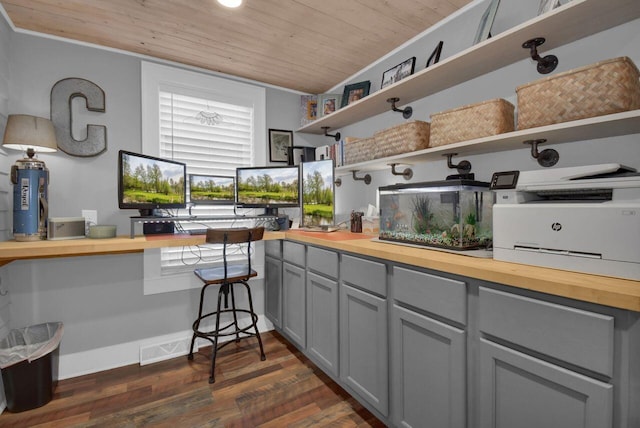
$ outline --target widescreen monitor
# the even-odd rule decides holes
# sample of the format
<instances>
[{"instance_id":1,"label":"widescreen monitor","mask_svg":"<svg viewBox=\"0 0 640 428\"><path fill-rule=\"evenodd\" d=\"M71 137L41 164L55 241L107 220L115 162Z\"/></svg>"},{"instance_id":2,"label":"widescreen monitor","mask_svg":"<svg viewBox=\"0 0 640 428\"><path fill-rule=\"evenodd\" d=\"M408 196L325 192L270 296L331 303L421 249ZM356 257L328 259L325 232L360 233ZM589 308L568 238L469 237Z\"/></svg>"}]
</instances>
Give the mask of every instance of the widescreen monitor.
<instances>
[{"instance_id":1,"label":"widescreen monitor","mask_svg":"<svg viewBox=\"0 0 640 428\"><path fill-rule=\"evenodd\" d=\"M236 169L236 202L238 206L250 208L266 208L266 214L276 215L279 207L300 207L299 182L299 166L265 166L263 167L245 167Z\"/></svg>"},{"instance_id":2,"label":"widescreen monitor","mask_svg":"<svg viewBox=\"0 0 640 428\"><path fill-rule=\"evenodd\" d=\"M193 205L233 205L235 202L235 177L229 176L208 175L200 174L189 174L189 191L190 195L189 200Z\"/></svg>"},{"instance_id":3,"label":"widescreen monitor","mask_svg":"<svg viewBox=\"0 0 640 428\"><path fill-rule=\"evenodd\" d=\"M120 150L119 154L118 171L118 204L121 209L138 209L141 216L152 216L156 210L182 208L186 208L186 164L171 160Z\"/></svg>"}]
</instances>

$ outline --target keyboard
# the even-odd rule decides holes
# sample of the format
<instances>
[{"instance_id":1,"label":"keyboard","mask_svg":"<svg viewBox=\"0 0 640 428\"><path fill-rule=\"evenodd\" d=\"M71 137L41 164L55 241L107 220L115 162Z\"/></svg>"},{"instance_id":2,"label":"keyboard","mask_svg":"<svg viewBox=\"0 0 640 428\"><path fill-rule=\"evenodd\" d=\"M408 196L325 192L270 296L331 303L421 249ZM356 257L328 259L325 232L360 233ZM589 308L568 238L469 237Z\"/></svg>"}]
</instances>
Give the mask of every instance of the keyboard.
<instances>
[{"instance_id":1,"label":"keyboard","mask_svg":"<svg viewBox=\"0 0 640 428\"><path fill-rule=\"evenodd\" d=\"M208 229L207 228L203 228L201 229L191 229L187 230L187 233L191 235L204 235L206 234Z\"/></svg>"}]
</instances>

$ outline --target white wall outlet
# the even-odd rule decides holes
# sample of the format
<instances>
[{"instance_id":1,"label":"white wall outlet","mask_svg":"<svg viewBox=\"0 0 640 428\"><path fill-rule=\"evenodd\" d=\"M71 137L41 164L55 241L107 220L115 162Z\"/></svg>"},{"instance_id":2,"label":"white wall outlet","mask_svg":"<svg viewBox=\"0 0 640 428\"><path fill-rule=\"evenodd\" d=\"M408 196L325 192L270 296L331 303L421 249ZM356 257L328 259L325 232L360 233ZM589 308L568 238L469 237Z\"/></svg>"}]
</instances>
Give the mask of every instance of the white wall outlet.
<instances>
[{"instance_id":1,"label":"white wall outlet","mask_svg":"<svg viewBox=\"0 0 640 428\"><path fill-rule=\"evenodd\" d=\"M81 216L85 218L85 234L88 234L90 225L97 225L98 223L98 217L97 210L82 210L81 212Z\"/></svg>"}]
</instances>

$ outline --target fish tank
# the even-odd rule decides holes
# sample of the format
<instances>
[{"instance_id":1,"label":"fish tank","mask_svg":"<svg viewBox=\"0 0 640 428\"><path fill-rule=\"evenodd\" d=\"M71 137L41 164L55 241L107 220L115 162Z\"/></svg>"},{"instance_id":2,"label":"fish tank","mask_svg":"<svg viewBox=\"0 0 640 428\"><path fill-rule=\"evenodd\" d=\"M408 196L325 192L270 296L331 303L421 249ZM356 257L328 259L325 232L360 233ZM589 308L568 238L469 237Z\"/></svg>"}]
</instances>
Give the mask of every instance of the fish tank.
<instances>
[{"instance_id":1,"label":"fish tank","mask_svg":"<svg viewBox=\"0 0 640 428\"><path fill-rule=\"evenodd\" d=\"M379 240L456 250L486 249L492 247L492 210L496 195L489 189L490 183L466 179L391 185L379 188L380 220Z\"/></svg>"}]
</instances>

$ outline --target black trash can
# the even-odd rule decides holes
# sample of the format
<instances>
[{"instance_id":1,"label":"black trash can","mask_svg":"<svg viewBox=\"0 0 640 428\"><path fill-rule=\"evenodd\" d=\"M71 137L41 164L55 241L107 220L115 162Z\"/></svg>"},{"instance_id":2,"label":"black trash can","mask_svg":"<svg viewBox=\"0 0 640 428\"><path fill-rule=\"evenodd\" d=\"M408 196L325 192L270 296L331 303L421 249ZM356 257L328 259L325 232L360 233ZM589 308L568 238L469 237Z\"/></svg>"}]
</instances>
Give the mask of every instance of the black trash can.
<instances>
[{"instance_id":1,"label":"black trash can","mask_svg":"<svg viewBox=\"0 0 640 428\"><path fill-rule=\"evenodd\" d=\"M58 363L59 345L63 331L63 323L55 322L36 325L21 329L12 329L8 336L0 341L0 367L7 404L7 410L11 412L20 412L40 407L51 401L58 377Z\"/></svg>"}]
</instances>

